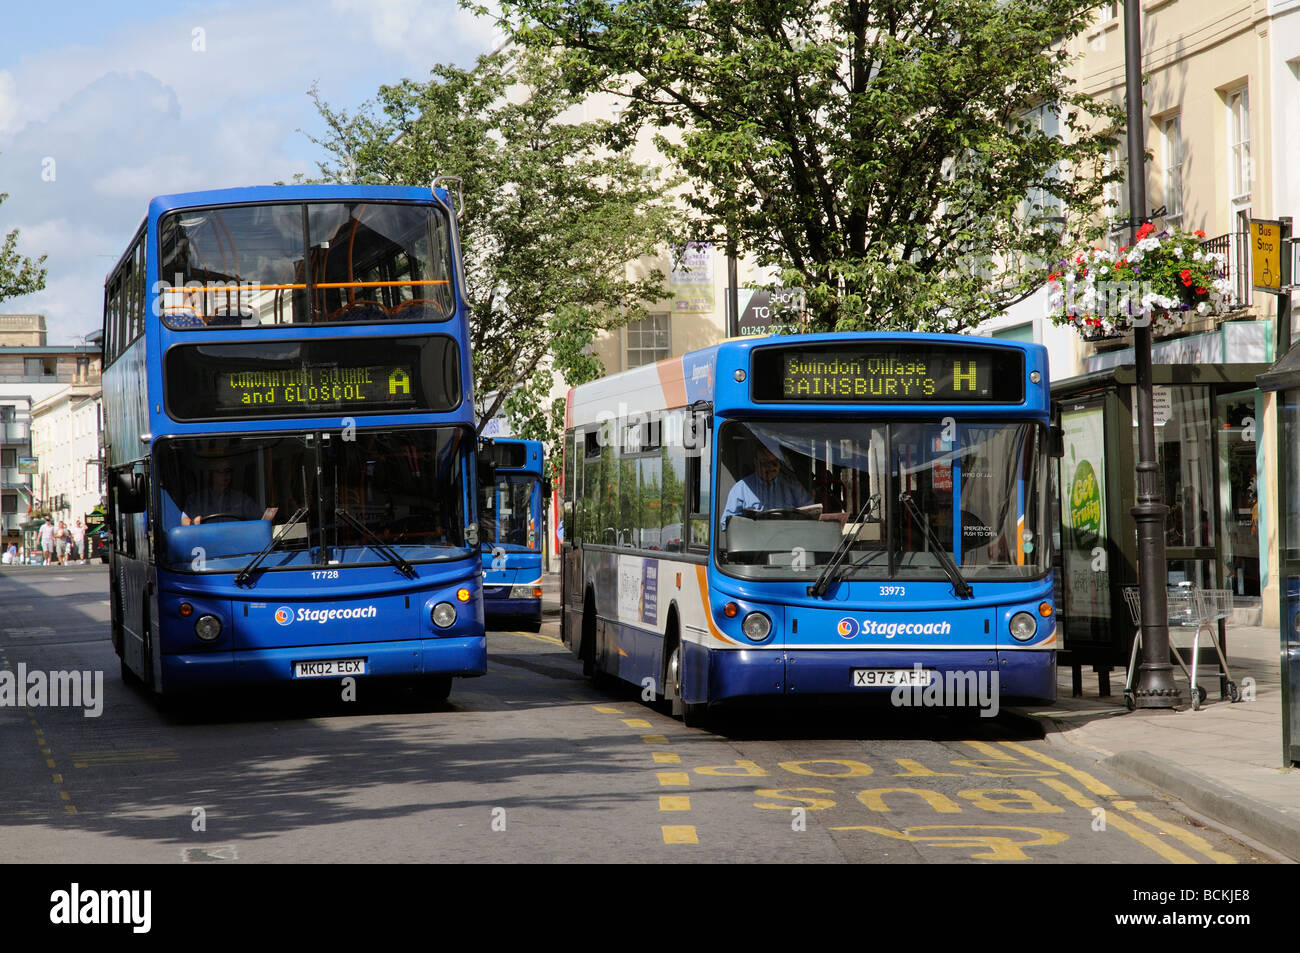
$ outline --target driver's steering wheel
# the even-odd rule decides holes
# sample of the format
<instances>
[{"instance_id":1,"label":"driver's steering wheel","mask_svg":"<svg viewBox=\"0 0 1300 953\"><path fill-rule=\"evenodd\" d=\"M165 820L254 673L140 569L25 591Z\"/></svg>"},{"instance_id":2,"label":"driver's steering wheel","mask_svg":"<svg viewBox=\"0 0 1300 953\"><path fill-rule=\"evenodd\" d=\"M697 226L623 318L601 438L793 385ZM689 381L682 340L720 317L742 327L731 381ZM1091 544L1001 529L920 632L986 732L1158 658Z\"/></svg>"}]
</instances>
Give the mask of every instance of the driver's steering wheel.
<instances>
[{"instance_id":1,"label":"driver's steering wheel","mask_svg":"<svg viewBox=\"0 0 1300 953\"><path fill-rule=\"evenodd\" d=\"M233 521L243 521L243 517L235 514L224 512L202 515L201 514L200 519L202 523L216 521L220 522Z\"/></svg>"},{"instance_id":2,"label":"driver's steering wheel","mask_svg":"<svg viewBox=\"0 0 1300 953\"><path fill-rule=\"evenodd\" d=\"M759 520L768 519L807 519L807 514L800 512L797 508L783 507L756 511L754 518Z\"/></svg>"}]
</instances>

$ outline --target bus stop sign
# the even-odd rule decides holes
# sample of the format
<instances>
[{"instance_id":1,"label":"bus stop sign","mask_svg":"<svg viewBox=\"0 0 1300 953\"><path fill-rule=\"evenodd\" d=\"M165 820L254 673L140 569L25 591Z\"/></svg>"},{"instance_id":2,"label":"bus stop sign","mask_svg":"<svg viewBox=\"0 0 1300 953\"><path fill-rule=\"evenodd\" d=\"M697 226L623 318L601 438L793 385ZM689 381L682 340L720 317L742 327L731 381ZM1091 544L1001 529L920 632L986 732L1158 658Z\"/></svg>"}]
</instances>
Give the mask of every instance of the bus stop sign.
<instances>
[{"instance_id":1,"label":"bus stop sign","mask_svg":"<svg viewBox=\"0 0 1300 953\"><path fill-rule=\"evenodd\" d=\"M1255 290L1278 294L1282 293L1282 250L1283 240L1281 222L1251 219L1249 223L1252 283Z\"/></svg>"}]
</instances>

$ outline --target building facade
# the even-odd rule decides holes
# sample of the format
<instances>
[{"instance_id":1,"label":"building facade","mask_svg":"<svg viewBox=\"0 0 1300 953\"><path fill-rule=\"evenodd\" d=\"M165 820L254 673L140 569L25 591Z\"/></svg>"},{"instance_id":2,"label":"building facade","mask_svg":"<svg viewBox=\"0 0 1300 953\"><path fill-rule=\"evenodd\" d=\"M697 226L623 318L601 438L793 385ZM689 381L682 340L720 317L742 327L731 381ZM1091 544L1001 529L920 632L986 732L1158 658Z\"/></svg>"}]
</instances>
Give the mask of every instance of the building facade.
<instances>
[{"instance_id":1,"label":"building facade","mask_svg":"<svg viewBox=\"0 0 1300 953\"><path fill-rule=\"evenodd\" d=\"M49 475L33 443L33 431L41 438L32 413L38 409L60 407L60 400L68 401L67 414L75 413L78 423L67 432L87 427L85 400L99 391L102 356L94 335L87 344L48 346L43 315L0 315L0 534L4 547L11 543L22 545L22 529L36 514L45 511L51 501L46 499ZM99 459L98 449L90 450L83 439L76 445L92 459ZM74 521L100 501L98 491L92 504L72 517ZM67 463L63 472L70 474L75 467Z\"/></svg>"}]
</instances>

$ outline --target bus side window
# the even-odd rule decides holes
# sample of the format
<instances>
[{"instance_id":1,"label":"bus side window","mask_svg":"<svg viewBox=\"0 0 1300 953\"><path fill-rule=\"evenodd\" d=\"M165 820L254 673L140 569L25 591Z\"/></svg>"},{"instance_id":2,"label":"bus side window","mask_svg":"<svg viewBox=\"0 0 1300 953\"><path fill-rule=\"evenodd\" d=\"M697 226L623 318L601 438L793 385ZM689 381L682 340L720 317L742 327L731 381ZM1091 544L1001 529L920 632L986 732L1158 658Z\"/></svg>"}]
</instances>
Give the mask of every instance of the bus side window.
<instances>
[{"instance_id":1,"label":"bus side window","mask_svg":"<svg viewBox=\"0 0 1300 953\"><path fill-rule=\"evenodd\" d=\"M705 552L709 547L711 524L711 488L712 466L711 416L704 414L694 414L687 417L688 483L689 534L688 548L693 552Z\"/></svg>"},{"instance_id":2,"label":"bus side window","mask_svg":"<svg viewBox=\"0 0 1300 953\"><path fill-rule=\"evenodd\" d=\"M575 451L576 435L575 431L569 431L565 436L564 454L562 475L563 507L562 523L563 527L562 544L567 543L572 544L581 542L575 510L575 491L578 468L580 464Z\"/></svg>"}]
</instances>

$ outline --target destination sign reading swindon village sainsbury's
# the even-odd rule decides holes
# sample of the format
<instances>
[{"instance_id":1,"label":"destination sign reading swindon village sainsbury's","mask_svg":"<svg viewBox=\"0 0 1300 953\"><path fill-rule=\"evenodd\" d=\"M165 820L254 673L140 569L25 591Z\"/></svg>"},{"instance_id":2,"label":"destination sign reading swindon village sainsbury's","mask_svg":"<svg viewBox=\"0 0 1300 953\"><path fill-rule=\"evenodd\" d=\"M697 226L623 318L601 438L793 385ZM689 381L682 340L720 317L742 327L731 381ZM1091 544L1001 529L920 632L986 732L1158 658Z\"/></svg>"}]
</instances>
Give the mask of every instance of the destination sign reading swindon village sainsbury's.
<instances>
[{"instance_id":1,"label":"destination sign reading swindon village sainsbury's","mask_svg":"<svg viewBox=\"0 0 1300 953\"><path fill-rule=\"evenodd\" d=\"M753 390L754 400L834 403L845 402L914 402L943 403L1017 401L1023 397L1023 359L1021 351L1004 348L977 348L940 344L918 346L891 342L842 346L790 347L755 350Z\"/></svg>"}]
</instances>

